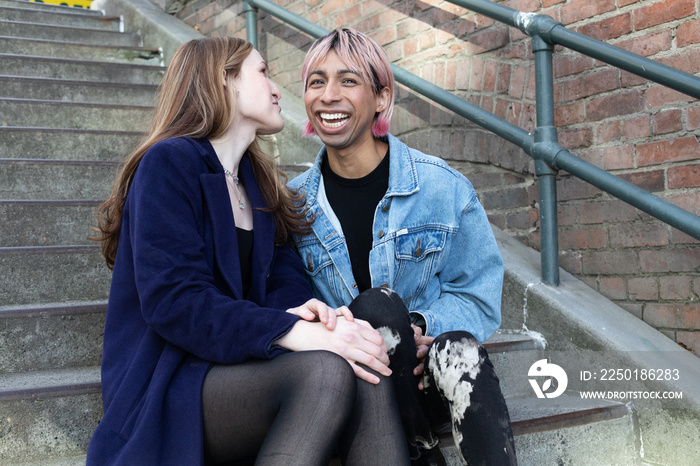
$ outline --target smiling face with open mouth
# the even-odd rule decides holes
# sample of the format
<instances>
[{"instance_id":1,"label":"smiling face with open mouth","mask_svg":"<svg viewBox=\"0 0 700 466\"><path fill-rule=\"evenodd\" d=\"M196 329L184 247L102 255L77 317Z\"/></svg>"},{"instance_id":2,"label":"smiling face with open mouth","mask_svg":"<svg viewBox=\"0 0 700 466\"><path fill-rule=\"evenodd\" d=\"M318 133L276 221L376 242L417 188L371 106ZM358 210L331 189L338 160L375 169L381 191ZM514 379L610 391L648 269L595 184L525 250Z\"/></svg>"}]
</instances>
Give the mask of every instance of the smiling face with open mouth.
<instances>
[{"instance_id":1,"label":"smiling face with open mouth","mask_svg":"<svg viewBox=\"0 0 700 466\"><path fill-rule=\"evenodd\" d=\"M352 69L339 58L335 51L331 51L308 72L304 100L309 121L329 152L352 152L367 144L374 144L374 137L372 133L372 124L376 114L386 108L387 100L384 90L376 96L370 83L363 79L360 73Z\"/></svg>"}]
</instances>

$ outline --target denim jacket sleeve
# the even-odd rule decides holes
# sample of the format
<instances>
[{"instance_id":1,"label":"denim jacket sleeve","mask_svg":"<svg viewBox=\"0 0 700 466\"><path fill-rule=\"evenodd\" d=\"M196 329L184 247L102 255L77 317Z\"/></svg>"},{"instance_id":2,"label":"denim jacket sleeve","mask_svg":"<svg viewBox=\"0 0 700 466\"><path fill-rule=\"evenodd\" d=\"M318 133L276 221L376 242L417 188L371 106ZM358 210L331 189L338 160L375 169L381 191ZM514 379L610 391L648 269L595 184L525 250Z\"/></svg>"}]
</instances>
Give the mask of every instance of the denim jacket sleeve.
<instances>
[{"instance_id":1,"label":"denim jacket sleeve","mask_svg":"<svg viewBox=\"0 0 700 466\"><path fill-rule=\"evenodd\" d=\"M439 297L423 309L419 308L414 311L422 314L426 322L426 334L432 336L454 330L467 330L482 343L501 325L501 298L503 278L503 262L486 215L481 205L474 195L471 203L462 210L458 229L454 233L450 242L449 251L445 251L447 261L436 276L440 288Z\"/></svg>"}]
</instances>

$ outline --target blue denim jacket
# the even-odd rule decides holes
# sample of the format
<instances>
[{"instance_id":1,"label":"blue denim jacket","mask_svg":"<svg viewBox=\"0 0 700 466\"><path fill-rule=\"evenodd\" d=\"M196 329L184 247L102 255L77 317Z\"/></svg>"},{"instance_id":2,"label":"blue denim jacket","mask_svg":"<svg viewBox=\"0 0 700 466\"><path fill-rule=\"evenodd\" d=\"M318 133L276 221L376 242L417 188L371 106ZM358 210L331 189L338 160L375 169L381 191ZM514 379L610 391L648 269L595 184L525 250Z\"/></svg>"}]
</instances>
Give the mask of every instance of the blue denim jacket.
<instances>
[{"instance_id":1,"label":"blue denim jacket","mask_svg":"<svg viewBox=\"0 0 700 466\"><path fill-rule=\"evenodd\" d=\"M485 341L501 324L500 308L503 278L503 262L486 215L470 182L440 159L410 148L389 134L390 158L389 188L375 210L372 249L370 253L370 273L373 287L389 287L400 295L411 313L420 313L426 321L426 334L432 336L454 330L468 330L480 341ZM305 193L309 217L315 217L312 234L294 239L316 297L334 307L349 304L358 294L342 229L326 197L320 168L326 147L320 150L313 167L290 182L288 186Z\"/></svg>"}]
</instances>

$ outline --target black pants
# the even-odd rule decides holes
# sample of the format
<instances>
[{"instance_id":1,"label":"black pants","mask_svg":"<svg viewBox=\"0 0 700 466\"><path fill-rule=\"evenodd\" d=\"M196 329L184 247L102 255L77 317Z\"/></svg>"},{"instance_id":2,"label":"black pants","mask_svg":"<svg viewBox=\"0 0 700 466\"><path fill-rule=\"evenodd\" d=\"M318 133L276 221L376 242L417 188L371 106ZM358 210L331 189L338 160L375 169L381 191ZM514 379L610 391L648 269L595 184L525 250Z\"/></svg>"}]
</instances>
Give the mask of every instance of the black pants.
<instances>
[{"instance_id":1,"label":"black pants","mask_svg":"<svg viewBox=\"0 0 700 466\"><path fill-rule=\"evenodd\" d=\"M414 335L408 311L399 295L390 290L376 288L365 291L353 301L349 307L355 317L366 320L382 333L389 347L393 382L411 457L419 457L421 450L435 447L438 439L435 433L451 426L454 439L467 465L505 466L517 464L509 414L492 364L486 351L470 333L465 331L448 332L438 336L431 345L425 363L423 391L418 390L418 377L413 375L413 369L418 365Z\"/></svg>"},{"instance_id":2,"label":"black pants","mask_svg":"<svg viewBox=\"0 0 700 466\"><path fill-rule=\"evenodd\" d=\"M209 372L203 385L203 412L205 457L208 464L310 466L327 466L333 455L339 455L344 465L406 466L410 462L391 379L377 374L382 380L377 386L358 379L345 359L328 351L305 351L283 354L271 360L253 360L234 365L215 365Z\"/></svg>"}]
</instances>

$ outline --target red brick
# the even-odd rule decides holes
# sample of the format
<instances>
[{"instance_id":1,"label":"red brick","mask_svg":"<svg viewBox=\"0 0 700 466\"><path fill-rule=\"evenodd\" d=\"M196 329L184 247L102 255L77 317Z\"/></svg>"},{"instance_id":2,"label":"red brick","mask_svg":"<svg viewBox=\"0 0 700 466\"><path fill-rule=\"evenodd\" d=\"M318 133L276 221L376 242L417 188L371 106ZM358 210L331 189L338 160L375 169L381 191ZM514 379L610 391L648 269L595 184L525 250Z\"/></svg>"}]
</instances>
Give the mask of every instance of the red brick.
<instances>
[{"instance_id":1,"label":"red brick","mask_svg":"<svg viewBox=\"0 0 700 466\"><path fill-rule=\"evenodd\" d=\"M644 6L634 11L635 29L638 30L665 23L691 15L695 12L695 7L694 3L687 0L666 0L654 3L648 6Z\"/></svg>"},{"instance_id":2,"label":"red brick","mask_svg":"<svg viewBox=\"0 0 700 466\"><path fill-rule=\"evenodd\" d=\"M674 228L671 228L671 243L679 245L685 244L690 245L695 245L700 244L700 240L696 239L689 235Z\"/></svg>"},{"instance_id":3,"label":"red brick","mask_svg":"<svg viewBox=\"0 0 700 466\"><path fill-rule=\"evenodd\" d=\"M700 72L700 48L692 47L694 48L688 48L682 49L677 53L658 58L656 61L671 67L693 74Z\"/></svg>"},{"instance_id":4,"label":"red brick","mask_svg":"<svg viewBox=\"0 0 700 466\"><path fill-rule=\"evenodd\" d=\"M566 25L585 19L594 17L602 13L615 10L615 0L575 0L566 4L561 7L561 22Z\"/></svg>"},{"instance_id":5,"label":"red brick","mask_svg":"<svg viewBox=\"0 0 700 466\"><path fill-rule=\"evenodd\" d=\"M474 55L497 49L506 45L510 40L507 28L499 26L478 31L467 38L466 51L469 55Z\"/></svg>"},{"instance_id":6,"label":"red brick","mask_svg":"<svg viewBox=\"0 0 700 466\"><path fill-rule=\"evenodd\" d=\"M603 168L607 170L611 170L632 168L634 165L634 147L630 145L619 145L621 146L610 147L603 149L603 159L604 161Z\"/></svg>"},{"instance_id":7,"label":"red brick","mask_svg":"<svg viewBox=\"0 0 700 466\"><path fill-rule=\"evenodd\" d=\"M549 7L556 4L563 3L564 3L565 0L542 0L542 6L545 7Z\"/></svg>"},{"instance_id":8,"label":"red brick","mask_svg":"<svg viewBox=\"0 0 700 466\"><path fill-rule=\"evenodd\" d=\"M659 112L652 116L652 129L654 134L664 134L678 131L682 129L682 121L681 123L682 111L679 109L671 109Z\"/></svg>"},{"instance_id":9,"label":"red brick","mask_svg":"<svg viewBox=\"0 0 700 466\"><path fill-rule=\"evenodd\" d=\"M321 5L321 11L324 16L327 17L341 11L345 8L346 4L346 0L328 0ZM389 24L387 21L383 24Z\"/></svg>"},{"instance_id":10,"label":"red brick","mask_svg":"<svg viewBox=\"0 0 700 466\"><path fill-rule=\"evenodd\" d=\"M690 193L685 193L670 195L666 195L666 200L671 203L682 209L686 210L691 213L697 216L700 216L700 197L697 193L689 192Z\"/></svg>"},{"instance_id":11,"label":"red brick","mask_svg":"<svg viewBox=\"0 0 700 466\"><path fill-rule=\"evenodd\" d=\"M669 244L669 229L667 226L657 223L651 224L636 224L612 227L609 229L610 245L611 248L635 248L660 246Z\"/></svg>"},{"instance_id":12,"label":"red brick","mask_svg":"<svg viewBox=\"0 0 700 466\"><path fill-rule=\"evenodd\" d=\"M522 66L514 66L513 68L511 80L508 93L511 96L515 98L522 98L526 82L529 75L529 71L528 67Z\"/></svg>"},{"instance_id":13,"label":"red brick","mask_svg":"<svg viewBox=\"0 0 700 466\"><path fill-rule=\"evenodd\" d=\"M518 212L506 214L506 219L507 229L512 230L529 230L535 227L536 221L533 221L533 218L529 211L524 212Z\"/></svg>"},{"instance_id":14,"label":"red brick","mask_svg":"<svg viewBox=\"0 0 700 466\"><path fill-rule=\"evenodd\" d=\"M588 127L579 129L559 131L559 143L564 147L572 150L576 148L585 147L590 145L593 138L592 129Z\"/></svg>"},{"instance_id":15,"label":"red brick","mask_svg":"<svg viewBox=\"0 0 700 466\"><path fill-rule=\"evenodd\" d=\"M622 201L612 200L611 201L581 204L579 207L579 219L580 223L585 224L615 223L635 221L637 218L637 209Z\"/></svg>"},{"instance_id":16,"label":"red brick","mask_svg":"<svg viewBox=\"0 0 700 466\"><path fill-rule=\"evenodd\" d=\"M592 38L603 41L619 37L629 33L632 31L632 20L630 12L620 15L593 22L577 28L577 32Z\"/></svg>"},{"instance_id":17,"label":"red brick","mask_svg":"<svg viewBox=\"0 0 700 466\"><path fill-rule=\"evenodd\" d=\"M670 167L668 170L668 188L681 188L696 187L700 186L700 166L697 162L689 165Z\"/></svg>"},{"instance_id":18,"label":"red brick","mask_svg":"<svg viewBox=\"0 0 700 466\"><path fill-rule=\"evenodd\" d=\"M700 106L696 106L690 107L686 109L686 130L695 130L700 128Z\"/></svg>"},{"instance_id":19,"label":"red brick","mask_svg":"<svg viewBox=\"0 0 700 466\"><path fill-rule=\"evenodd\" d=\"M576 74L591 69L595 68L595 59L575 53L568 53L566 54L555 54L553 58L553 68L555 77L561 77Z\"/></svg>"},{"instance_id":20,"label":"red brick","mask_svg":"<svg viewBox=\"0 0 700 466\"><path fill-rule=\"evenodd\" d=\"M490 60L485 63L484 71L483 84L483 91L494 91L496 88L496 83L499 70L499 65L495 60Z\"/></svg>"},{"instance_id":21,"label":"red brick","mask_svg":"<svg viewBox=\"0 0 700 466\"><path fill-rule=\"evenodd\" d=\"M689 331L677 331L676 334L676 340L678 343L680 345L690 352L696 354L696 355L700 354L700 332L696 331L695 332Z\"/></svg>"},{"instance_id":22,"label":"red brick","mask_svg":"<svg viewBox=\"0 0 700 466\"><path fill-rule=\"evenodd\" d=\"M505 94L508 89L510 84L511 66L507 64L500 64L498 71L498 74L496 82L496 87L495 91L500 94Z\"/></svg>"},{"instance_id":23,"label":"red brick","mask_svg":"<svg viewBox=\"0 0 700 466\"><path fill-rule=\"evenodd\" d=\"M694 160L700 158L700 146L695 136L688 136L667 141L659 141L641 144L637 145L637 162L639 167L668 162L674 162L688 160Z\"/></svg>"},{"instance_id":24,"label":"red brick","mask_svg":"<svg viewBox=\"0 0 700 466\"><path fill-rule=\"evenodd\" d=\"M700 20L695 20L682 23L677 27L676 34L676 42L678 47L683 47L694 44L700 43Z\"/></svg>"},{"instance_id":25,"label":"red brick","mask_svg":"<svg viewBox=\"0 0 700 466\"><path fill-rule=\"evenodd\" d=\"M643 85L647 85L649 81L644 78L635 75L626 71L621 70L620 79L621 77L621 87L625 88Z\"/></svg>"},{"instance_id":26,"label":"red brick","mask_svg":"<svg viewBox=\"0 0 700 466\"><path fill-rule=\"evenodd\" d=\"M679 276L670 276L660 277L659 280L660 298L663 300L670 300L674 301L683 300L689 300L693 298L692 285L692 278L689 276Z\"/></svg>"},{"instance_id":27,"label":"red brick","mask_svg":"<svg viewBox=\"0 0 700 466\"><path fill-rule=\"evenodd\" d=\"M628 118L622 121L622 139L626 141L648 137L651 133L650 126L650 116L646 114L643 114L639 116Z\"/></svg>"},{"instance_id":28,"label":"red brick","mask_svg":"<svg viewBox=\"0 0 700 466\"><path fill-rule=\"evenodd\" d=\"M556 126L566 126L585 121L585 112L584 105L581 101L573 104L557 106L554 110L554 118Z\"/></svg>"},{"instance_id":29,"label":"red brick","mask_svg":"<svg viewBox=\"0 0 700 466\"><path fill-rule=\"evenodd\" d=\"M619 75L619 71L614 68L609 68L563 82L559 85L561 88L561 99L565 102L571 101L598 94L618 88L620 84Z\"/></svg>"},{"instance_id":30,"label":"red brick","mask_svg":"<svg viewBox=\"0 0 700 466\"><path fill-rule=\"evenodd\" d=\"M671 50L673 37L670 30L665 30L657 32L627 40L623 40L616 43L614 45L630 52L647 57L654 55L662 51Z\"/></svg>"},{"instance_id":31,"label":"red brick","mask_svg":"<svg viewBox=\"0 0 700 466\"><path fill-rule=\"evenodd\" d=\"M646 1L644 0L617 0L618 8L642 1Z\"/></svg>"},{"instance_id":32,"label":"red brick","mask_svg":"<svg viewBox=\"0 0 700 466\"><path fill-rule=\"evenodd\" d=\"M633 300L646 301L658 300L658 285L656 279L651 277L635 277L628 279L628 288L629 298Z\"/></svg>"},{"instance_id":33,"label":"red brick","mask_svg":"<svg viewBox=\"0 0 700 466\"><path fill-rule=\"evenodd\" d=\"M577 221L578 214L578 210L575 205L562 204L560 203L557 209L557 222L559 226L565 226L574 225Z\"/></svg>"},{"instance_id":34,"label":"red brick","mask_svg":"<svg viewBox=\"0 0 700 466\"><path fill-rule=\"evenodd\" d=\"M589 121L596 121L612 117L636 113L644 109L642 94L640 91L634 90L610 95L605 97L594 99L587 103L587 113Z\"/></svg>"},{"instance_id":35,"label":"red brick","mask_svg":"<svg viewBox=\"0 0 700 466\"><path fill-rule=\"evenodd\" d=\"M605 121L598 124L595 129L595 143L601 144L621 139L622 133L622 124L621 120L608 120L610 121Z\"/></svg>"},{"instance_id":36,"label":"red brick","mask_svg":"<svg viewBox=\"0 0 700 466\"><path fill-rule=\"evenodd\" d=\"M619 277L601 277L599 281L599 292L611 300L624 300L627 296L627 280Z\"/></svg>"},{"instance_id":37,"label":"red brick","mask_svg":"<svg viewBox=\"0 0 700 466\"><path fill-rule=\"evenodd\" d=\"M669 88L658 85L646 89L645 96L647 107L651 109L666 106L673 103L689 102L693 100L693 98L687 95Z\"/></svg>"},{"instance_id":38,"label":"red brick","mask_svg":"<svg viewBox=\"0 0 700 466\"><path fill-rule=\"evenodd\" d=\"M593 249L601 249L607 246L607 233L605 228L587 228L589 229L567 230L560 230L558 235L559 237L559 246L561 251L570 250Z\"/></svg>"},{"instance_id":39,"label":"red brick","mask_svg":"<svg viewBox=\"0 0 700 466\"><path fill-rule=\"evenodd\" d=\"M700 303L685 304L659 303L650 303L645 307L644 314L644 320L651 325L658 328L674 328L687 330L691 329L696 330L700 329Z\"/></svg>"},{"instance_id":40,"label":"red brick","mask_svg":"<svg viewBox=\"0 0 700 466\"><path fill-rule=\"evenodd\" d=\"M677 248L673 249L665 248L666 249L640 250L639 255L642 273L692 272L697 272L700 267L700 248Z\"/></svg>"},{"instance_id":41,"label":"red brick","mask_svg":"<svg viewBox=\"0 0 700 466\"><path fill-rule=\"evenodd\" d=\"M604 156L603 151L594 146L591 147L577 150L576 155L583 160L598 167L603 167L604 163Z\"/></svg>"},{"instance_id":42,"label":"red brick","mask_svg":"<svg viewBox=\"0 0 700 466\"><path fill-rule=\"evenodd\" d=\"M559 255L559 264L562 268L568 272L576 275L580 275L582 270L582 265L581 258L580 254L576 251L571 251L569 252L561 252ZM533 237L537 236L537 242L533 242L533 238L530 243L534 249L539 250L540 244L538 235L531 234L530 236Z\"/></svg>"},{"instance_id":43,"label":"red brick","mask_svg":"<svg viewBox=\"0 0 700 466\"><path fill-rule=\"evenodd\" d=\"M648 171L623 174L618 175L618 177L648 192L656 192L663 191L665 187L665 172L662 170L652 170Z\"/></svg>"},{"instance_id":44,"label":"red brick","mask_svg":"<svg viewBox=\"0 0 700 466\"><path fill-rule=\"evenodd\" d=\"M639 260L637 255L634 251L626 250L615 250L611 251L585 251L581 253L582 269L582 273L588 275L633 275L639 273Z\"/></svg>"}]
</instances>

